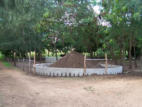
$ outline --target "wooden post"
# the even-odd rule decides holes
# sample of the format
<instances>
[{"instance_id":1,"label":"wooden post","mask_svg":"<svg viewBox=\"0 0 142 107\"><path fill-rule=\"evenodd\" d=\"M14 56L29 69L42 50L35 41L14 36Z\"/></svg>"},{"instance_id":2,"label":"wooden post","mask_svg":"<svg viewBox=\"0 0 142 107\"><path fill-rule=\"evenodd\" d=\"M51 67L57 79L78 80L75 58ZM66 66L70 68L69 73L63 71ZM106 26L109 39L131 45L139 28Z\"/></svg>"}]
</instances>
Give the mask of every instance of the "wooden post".
<instances>
[{"instance_id":1,"label":"wooden post","mask_svg":"<svg viewBox=\"0 0 142 107\"><path fill-rule=\"evenodd\" d=\"M34 74L36 71L35 67L36 63L36 52L34 52L34 65L33 63Z\"/></svg>"},{"instance_id":2,"label":"wooden post","mask_svg":"<svg viewBox=\"0 0 142 107\"><path fill-rule=\"evenodd\" d=\"M24 70L24 57L22 61L23 63L23 72Z\"/></svg>"},{"instance_id":3,"label":"wooden post","mask_svg":"<svg viewBox=\"0 0 142 107\"><path fill-rule=\"evenodd\" d=\"M13 57L14 62L14 66L16 66L16 52L14 52L14 59Z\"/></svg>"},{"instance_id":4,"label":"wooden post","mask_svg":"<svg viewBox=\"0 0 142 107\"><path fill-rule=\"evenodd\" d=\"M107 54L105 52L105 74L107 74L108 70L108 63Z\"/></svg>"},{"instance_id":5,"label":"wooden post","mask_svg":"<svg viewBox=\"0 0 142 107\"><path fill-rule=\"evenodd\" d=\"M28 57L29 55L29 73L31 69L30 70L31 64L31 54L30 51Z\"/></svg>"},{"instance_id":6,"label":"wooden post","mask_svg":"<svg viewBox=\"0 0 142 107\"><path fill-rule=\"evenodd\" d=\"M86 73L86 55L85 53L84 60L84 76Z\"/></svg>"}]
</instances>

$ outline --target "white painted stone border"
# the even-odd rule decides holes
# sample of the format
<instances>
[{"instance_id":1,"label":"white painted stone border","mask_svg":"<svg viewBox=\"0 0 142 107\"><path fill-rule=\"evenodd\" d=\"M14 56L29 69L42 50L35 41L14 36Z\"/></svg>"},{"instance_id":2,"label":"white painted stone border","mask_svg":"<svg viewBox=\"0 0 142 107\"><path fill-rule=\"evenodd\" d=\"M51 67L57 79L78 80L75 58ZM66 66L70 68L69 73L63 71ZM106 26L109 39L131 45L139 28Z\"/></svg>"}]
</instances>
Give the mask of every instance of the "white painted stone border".
<instances>
[{"instance_id":1,"label":"white painted stone border","mask_svg":"<svg viewBox=\"0 0 142 107\"><path fill-rule=\"evenodd\" d=\"M58 76L69 77L69 76L73 77L76 76L74 77L80 76L78 77L83 76L83 74L84 70L80 68L62 68L48 67L50 64L44 63L46 64L36 64L35 66L36 70L36 74L46 76L52 76L50 77L54 76ZM94 74L101 75L105 74L105 68L87 68L86 70L86 74L84 75L92 75ZM121 66L111 65L113 66L108 68L107 74L111 75L111 74L115 75L113 74L118 74L122 73L123 69L123 67Z\"/></svg>"}]
</instances>

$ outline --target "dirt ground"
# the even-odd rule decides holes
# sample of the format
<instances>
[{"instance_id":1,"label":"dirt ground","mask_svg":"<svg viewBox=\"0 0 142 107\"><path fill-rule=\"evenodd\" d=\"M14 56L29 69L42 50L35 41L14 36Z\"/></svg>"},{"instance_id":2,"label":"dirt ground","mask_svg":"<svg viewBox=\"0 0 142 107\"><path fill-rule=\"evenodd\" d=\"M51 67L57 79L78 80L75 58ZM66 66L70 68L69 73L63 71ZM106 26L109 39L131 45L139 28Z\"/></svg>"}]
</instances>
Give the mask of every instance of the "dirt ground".
<instances>
[{"instance_id":1,"label":"dirt ground","mask_svg":"<svg viewBox=\"0 0 142 107\"><path fill-rule=\"evenodd\" d=\"M142 105L142 76L140 75L130 76L132 75L105 76L96 76L77 78L48 78L30 75L15 68L8 68L4 67L0 62L0 107L141 107Z\"/></svg>"}]
</instances>

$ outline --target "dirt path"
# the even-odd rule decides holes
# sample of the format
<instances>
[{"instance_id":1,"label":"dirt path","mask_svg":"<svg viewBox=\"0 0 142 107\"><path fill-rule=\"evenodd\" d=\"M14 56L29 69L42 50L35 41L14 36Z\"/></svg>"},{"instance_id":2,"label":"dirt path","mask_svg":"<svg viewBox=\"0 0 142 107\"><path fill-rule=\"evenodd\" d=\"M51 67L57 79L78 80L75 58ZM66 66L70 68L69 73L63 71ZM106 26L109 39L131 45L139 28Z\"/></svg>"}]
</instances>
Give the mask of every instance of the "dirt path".
<instances>
[{"instance_id":1,"label":"dirt path","mask_svg":"<svg viewBox=\"0 0 142 107\"><path fill-rule=\"evenodd\" d=\"M104 79L100 79L100 77L74 78L44 78L28 75L25 73L15 68L13 68L9 69L5 67L0 63L0 107L141 107L142 103L142 80L140 77L128 78L115 78L109 79L109 77L108 77Z\"/></svg>"}]
</instances>

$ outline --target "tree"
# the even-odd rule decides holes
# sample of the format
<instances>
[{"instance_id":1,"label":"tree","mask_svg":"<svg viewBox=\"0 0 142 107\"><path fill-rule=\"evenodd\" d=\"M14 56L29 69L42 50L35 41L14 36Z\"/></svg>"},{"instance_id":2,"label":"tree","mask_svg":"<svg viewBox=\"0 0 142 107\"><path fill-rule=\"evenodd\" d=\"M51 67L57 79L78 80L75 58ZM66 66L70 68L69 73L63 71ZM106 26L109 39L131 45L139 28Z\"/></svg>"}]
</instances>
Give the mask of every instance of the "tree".
<instances>
[{"instance_id":1,"label":"tree","mask_svg":"<svg viewBox=\"0 0 142 107\"><path fill-rule=\"evenodd\" d=\"M129 55L130 68L132 64L131 63L132 57L131 53L132 49L132 47L136 47L136 39L139 34L138 35L139 28L137 27L141 27L140 23L141 17L141 9L140 11L141 5L139 4L141 4L140 0L137 1L133 0L124 0L126 1L120 0L104 0L103 3L103 8L102 13L104 13L103 16L103 18L109 22L111 26L112 27L108 28L110 32L109 33L109 38L112 38L112 41L115 41L118 48L117 49L117 50L120 49L119 55L121 58L123 63L126 53L124 52L128 51ZM115 51L116 50L113 50L113 54Z\"/></svg>"},{"instance_id":2,"label":"tree","mask_svg":"<svg viewBox=\"0 0 142 107\"><path fill-rule=\"evenodd\" d=\"M60 51L64 51L65 53L72 48L75 48L76 51L83 52L89 52L93 57L93 52L97 50L97 48L100 44L98 40L99 37L100 39L100 26L98 23L98 18L95 14L91 4L93 2L90 2L86 0L84 1L80 0L76 1L77 0L73 0L61 1L55 0L51 2L49 8L48 6L47 10L43 16L43 20L38 23L40 24L37 24L37 31L44 35L45 38L44 39L48 45L48 50L52 50L53 44L54 46L54 50L57 52L56 50ZM56 37L57 42L55 43L52 42L55 40Z\"/></svg>"},{"instance_id":3,"label":"tree","mask_svg":"<svg viewBox=\"0 0 142 107\"><path fill-rule=\"evenodd\" d=\"M1 40L0 45L0 51L2 51L4 53L9 53L5 55L12 56L16 53L18 57L22 57L26 56L27 52L30 52L35 50L38 52L40 52L44 48L41 40L38 34L35 32L34 27L35 23L40 20L42 13L43 15L44 9L44 5L45 1L43 0L31 0L29 1L25 0L21 1L13 0L1 0L2 4L0 8L1 8L0 16L2 20L0 28L2 32L1 31L0 40Z\"/></svg>"}]
</instances>

